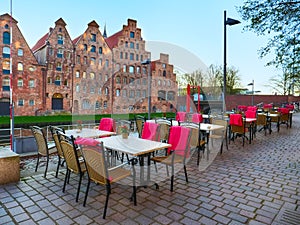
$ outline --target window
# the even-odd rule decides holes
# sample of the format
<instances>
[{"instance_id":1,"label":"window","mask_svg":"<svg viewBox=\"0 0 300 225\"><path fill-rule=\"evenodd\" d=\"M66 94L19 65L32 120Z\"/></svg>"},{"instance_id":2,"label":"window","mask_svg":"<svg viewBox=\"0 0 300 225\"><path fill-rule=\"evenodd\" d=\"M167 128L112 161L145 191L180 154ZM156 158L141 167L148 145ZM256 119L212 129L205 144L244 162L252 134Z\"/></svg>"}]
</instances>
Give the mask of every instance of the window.
<instances>
[{"instance_id":1,"label":"window","mask_svg":"<svg viewBox=\"0 0 300 225\"><path fill-rule=\"evenodd\" d=\"M80 77L80 71L77 70L75 73L75 77L78 78Z\"/></svg>"},{"instance_id":2,"label":"window","mask_svg":"<svg viewBox=\"0 0 300 225\"><path fill-rule=\"evenodd\" d=\"M122 95L123 97L127 97L127 90L125 89L122 90Z\"/></svg>"},{"instance_id":3,"label":"window","mask_svg":"<svg viewBox=\"0 0 300 225\"><path fill-rule=\"evenodd\" d=\"M75 87L76 92L80 92L80 85L78 84L76 84L76 89Z\"/></svg>"},{"instance_id":4,"label":"window","mask_svg":"<svg viewBox=\"0 0 300 225\"><path fill-rule=\"evenodd\" d=\"M86 43L85 45L84 43L83 47L84 51L87 51L87 47L88 48Z\"/></svg>"},{"instance_id":5,"label":"window","mask_svg":"<svg viewBox=\"0 0 300 225\"><path fill-rule=\"evenodd\" d=\"M134 66L129 66L129 73L134 73Z\"/></svg>"},{"instance_id":6,"label":"window","mask_svg":"<svg viewBox=\"0 0 300 225\"><path fill-rule=\"evenodd\" d=\"M48 84L52 84L52 79L53 78L49 77L47 79Z\"/></svg>"},{"instance_id":7,"label":"window","mask_svg":"<svg viewBox=\"0 0 300 225\"><path fill-rule=\"evenodd\" d=\"M109 94L109 90L107 86L105 89L105 95L108 95Z\"/></svg>"},{"instance_id":8,"label":"window","mask_svg":"<svg viewBox=\"0 0 300 225\"><path fill-rule=\"evenodd\" d=\"M3 91L10 91L10 79L8 77L4 77L6 78L3 78L2 83L2 87Z\"/></svg>"},{"instance_id":9,"label":"window","mask_svg":"<svg viewBox=\"0 0 300 225\"><path fill-rule=\"evenodd\" d=\"M87 64L87 58L88 57L84 56L84 61L83 59L84 62L82 63Z\"/></svg>"},{"instance_id":10,"label":"window","mask_svg":"<svg viewBox=\"0 0 300 225\"><path fill-rule=\"evenodd\" d=\"M135 82L134 78L130 78L129 80L129 84L132 85L136 84L135 83Z\"/></svg>"},{"instance_id":11,"label":"window","mask_svg":"<svg viewBox=\"0 0 300 225\"><path fill-rule=\"evenodd\" d=\"M140 73L140 67L138 65L136 68L136 71L139 75Z\"/></svg>"},{"instance_id":12,"label":"window","mask_svg":"<svg viewBox=\"0 0 300 225\"><path fill-rule=\"evenodd\" d=\"M78 65L79 63L80 65L80 55L77 55L76 60Z\"/></svg>"},{"instance_id":13,"label":"window","mask_svg":"<svg viewBox=\"0 0 300 225\"><path fill-rule=\"evenodd\" d=\"M136 97L139 98L140 98L141 92L140 94L140 90L137 90L136 93Z\"/></svg>"},{"instance_id":14,"label":"window","mask_svg":"<svg viewBox=\"0 0 300 225\"><path fill-rule=\"evenodd\" d=\"M143 90L142 93L142 97L145 98L146 98L146 90Z\"/></svg>"},{"instance_id":15,"label":"window","mask_svg":"<svg viewBox=\"0 0 300 225\"><path fill-rule=\"evenodd\" d=\"M108 75L106 73L105 77L105 81L108 81Z\"/></svg>"},{"instance_id":16,"label":"window","mask_svg":"<svg viewBox=\"0 0 300 225\"><path fill-rule=\"evenodd\" d=\"M107 101L104 101L103 104L104 109L108 108L107 107Z\"/></svg>"},{"instance_id":17,"label":"window","mask_svg":"<svg viewBox=\"0 0 300 225\"><path fill-rule=\"evenodd\" d=\"M136 43L136 49L139 49L139 43Z\"/></svg>"},{"instance_id":18,"label":"window","mask_svg":"<svg viewBox=\"0 0 300 225\"><path fill-rule=\"evenodd\" d=\"M116 71L119 71L120 69L120 64L116 64Z\"/></svg>"},{"instance_id":19,"label":"window","mask_svg":"<svg viewBox=\"0 0 300 225\"><path fill-rule=\"evenodd\" d=\"M29 106L34 106L34 102L35 103L33 99L30 99L29 102Z\"/></svg>"},{"instance_id":20,"label":"window","mask_svg":"<svg viewBox=\"0 0 300 225\"><path fill-rule=\"evenodd\" d=\"M103 51L102 47L99 47L99 54L102 54L103 52Z\"/></svg>"},{"instance_id":21,"label":"window","mask_svg":"<svg viewBox=\"0 0 300 225\"><path fill-rule=\"evenodd\" d=\"M158 92L158 100L165 100L166 94L166 92L161 90L159 91Z\"/></svg>"},{"instance_id":22,"label":"window","mask_svg":"<svg viewBox=\"0 0 300 225\"><path fill-rule=\"evenodd\" d=\"M116 96L119 97L120 95L120 89L116 89Z\"/></svg>"},{"instance_id":23,"label":"window","mask_svg":"<svg viewBox=\"0 0 300 225\"><path fill-rule=\"evenodd\" d=\"M55 80L54 84L55 82L55 85L60 86L61 84L61 80L60 76L56 76Z\"/></svg>"},{"instance_id":24,"label":"window","mask_svg":"<svg viewBox=\"0 0 300 225\"><path fill-rule=\"evenodd\" d=\"M90 101L88 99L84 99L82 103L82 108L85 109L90 109Z\"/></svg>"},{"instance_id":25,"label":"window","mask_svg":"<svg viewBox=\"0 0 300 225\"><path fill-rule=\"evenodd\" d=\"M175 93L173 91L169 91L167 94L167 100L175 100Z\"/></svg>"},{"instance_id":26,"label":"window","mask_svg":"<svg viewBox=\"0 0 300 225\"><path fill-rule=\"evenodd\" d=\"M95 57L91 57L90 65L95 65L96 63L96 58Z\"/></svg>"},{"instance_id":27,"label":"window","mask_svg":"<svg viewBox=\"0 0 300 225\"><path fill-rule=\"evenodd\" d=\"M23 79L21 78L19 78L17 84L18 87L23 87Z\"/></svg>"},{"instance_id":28,"label":"window","mask_svg":"<svg viewBox=\"0 0 300 225\"><path fill-rule=\"evenodd\" d=\"M142 70L143 74L147 74L145 73L147 72L145 67L142 67Z\"/></svg>"},{"instance_id":29,"label":"window","mask_svg":"<svg viewBox=\"0 0 300 225\"><path fill-rule=\"evenodd\" d=\"M139 59L139 55L137 53L136 55L136 61L140 60Z\"/></svg>"},{"instance_id":30,"label":"window","mask_svg":"<svg viewBox=\"0 0 300 225\"><path fill-rule=\"evenodd\" d=\"M108 68L109 66L109 60L107 58L105 61L105 68Z\"/></svg>"},{"instance_id":31,"label":"window","mask_svg":"<svg viewBox=\"0 0 300 225\"><path fill-rule=\"evenodd\" d=\"M120 76L116 76L116 83L119 84L121 83L121 79Z\"/></svg>"},{"instance_id":32,"label":"window","mask_svg":"<svg viewBox=\"0 0 300 225\"><path fill-rule=\"evenodd\" d=\"M100 108L100 104L99 101L96 101L95 105L95 109L99 109Z\"/></svg>"},{"instance_id":33,"label":"window","mask_svg":"<svg viewBox=\"0 0 300 225\"><path fill-rule=\"evenodd\" d=\"M123 72L126 72L126 65L123 65Z\"/></svg>"},{"instance_id":34,"label":"window","mask_svg":"<svg viewBox=\"0 0 300 225\"><path fill-rule=\"evenodd\" d=\"M56 69L58 71L62 71L62 66L61 62L57 62Z\"/></svg>"},{"instance_id":35,"label":"window","mask_svg":"<svg viewBox=\"0 0 300 225\"><path fill-rule=\"evenodd\" d=\"M83 71L82 74L82 78L84 78L85 80L86 76L86 71Z\"/></svg>"},{"instance_id":36,"label":"window","mask_svg":"<svg viewBox=\"0 0 300 225\"><path fill-rule=\"evenodd\" d=\"M134 98L134 90L130 90L129 94L129 98Z\"/></svg>"},{"instance_id":37,"label":"window","mask_svg":"<svg viewBox=\"0 0 300 225\"><path fill-rule=\"evenodd\" d=\"M59 58L63 58L63 49L62 48L58 48L57 53L57 57Z\"/></svg>"},{"instance_id":38,"label":"window","mask_svg":"<svg viewBox=\"0 0 300 225\"><path fill-rule=\"evenodd\" d=\"M23 65L20 61L18 64L18 71L23 71Z\"/></svg>"},{"instance_id":39,"label":"window","mask_svg":"<svg viewBox=\"0 0 300 225\"><path fill-rule=\"evenodd\" d=\"M93 44L91 47L91 52L96 52L96 48Z\"/></svg>"},{"instance_id":40,"label":"window","mask_svg":"<svg viewBox=\"0 0 300 225\"><path fill-rule=\"evenodd\" d=\"M35 83L34 79L30 79L29 82L29 88L34 88L35 87Z\"/></svg>"},{"instance_id":41,"label":"window","mask_svg":"<svg viewBox=\"0 0 300 225\"><path fill-rule=\"evenodd\" d=\"M96 34L91 34L91 41L96 42Z\"/></svg>"},{"instance_id":42,"label":"window","mask_svg":"<svg viewBox=\"0 0 300 225\"><path fill-rule=\"evenodd\" d=\"M63 37L60 33L57 37L57 41L59 41L56 43L63 45Z\"/></svg>"},{"instance_id":43,"label":"window","mask_svg":"<svg viewBox=\"0 0 300 225\"><path fill-rule=\"evenodd\" d=\"M147 79L145 78L143 78L143 85L146 85L147 83Z\"/></svg>"},{"instance_id":44,"label":"window","mask_svg":"<svg viewBox=\"0 0 300 225\"><path fill-rule=\"evenodd\" d=\"M128 42L126 40L125 45L126 49L128 46Z\"/></svg>"},{"instance_id":45,"label":"window","mask_svg":"<svg viewBox=\"0 0 300 225\"><path fill-rule=\"evenodd\" d=\"M143 55L140 56L140 61L143 61Z\"/></svg>"},{"instance_id":46,"label":"window","mask_svg":"<svg viewBox=\"0 0 300 225\"><path fill-rule=\"evenodd\" d=\"M163 77L166 77L166 71L164 69L163 73Z\"/></svg>"},{"instance_id":47,"label":"window","mask_svg":"<svg viewBox=\"0 0 300 225\"><path fill-rule=\"evenodd\" d=\"M3 35L3 44L10 44L10 33L8 32L4 32Z\"/></svg>"},{"instance_id":48,"label":"window","mask_svg":"<svg viewBox=\"0 0 300 225\"><path fill-rule=\"evenodd\" d=\"M10 48L8 47L3 47L3 55L2 53L3 57L4 58L10 58Z\"/></svg>"},{"instance_id":49,"label":"window","mask_svg":"<svg viewBox=\"0 0 300 225\"><path fill-rule=\"evenodd\" d=\"M95 93L95 87L92 86L90 90L90 93L93 93L91 94Z\"/></svg>"},{"instance_id":50,"label":"window","mask_svg":"<svg viewBox=\"0 0 300 225\"><path fill-rule=\"evenodd\" d=\"M134 60L134 53L130 53L130 60Z\"/></svg>"},{"instance_id":51,"label":"window","mask_svg":"<svg viewBox=\"0 0 300 225\"><path fill-rule=\"evenodd\" d=\"M95 74L92 72L90 72L90 79L95 79Z\"/></svg>"},{"instance_id":52,"label":"window","mask_svg":"<svg viewBox=\"0 0 300 225\"><path fill-rule=\"evenodd\" d=\"M120 59L123 59L123 52L120 52Z\"/></svg>"},{"instance_id":53,"label":"window","mask_svg":"<svg viewBox=\"0 0 300 225\"><path fill-rule=\"evenodd\" d=\"M132 42L130 42L130 48L133 49L134 49L134 43Z\"/></svg>"},{"instance_id":54,"label":"window","mask_svg":"<svg viewBox=\"0 0 300 225\"><path fill-rule=\"evenodd\" d=\"M23 49L19 48L17 53L18 55L19 56L23 56Z\"/></svg>"},{"instance_id":55,"label":"window","mask_svg":"<svg viewBox=\"0 0 300 225\"><path fill-rule=\"evenodd\" d=\"M125 59L128 59L128 54L129 53L125 52Z\"/></svg>"},{"instance_id":56,"label":"window","mask_svg":"<svg viewBox=\"0 0 300 225\"><path fill-rule=\"evenodd\" d=\"M123 84L127 84L127 77L123 77Z\"/></svg>"},{"instance_id":57,"label":"window","mask_svg":"<svg viewBox=\"0 0 300 225\"><path fill-rule=\"evenodd\" d=\"M18 102L18 106L24 106L24 99L19 99Z\"/></svg>"},{"instance_id":58,"label":"window","mask_svg":"<svg viewBox=\"0 0 300 225\"><path fill-rule=\"evenodd\" d=\"M134 38L135 37L135 33L131 31L130 34L130 38Z\"/></svg>"}]
</instances>

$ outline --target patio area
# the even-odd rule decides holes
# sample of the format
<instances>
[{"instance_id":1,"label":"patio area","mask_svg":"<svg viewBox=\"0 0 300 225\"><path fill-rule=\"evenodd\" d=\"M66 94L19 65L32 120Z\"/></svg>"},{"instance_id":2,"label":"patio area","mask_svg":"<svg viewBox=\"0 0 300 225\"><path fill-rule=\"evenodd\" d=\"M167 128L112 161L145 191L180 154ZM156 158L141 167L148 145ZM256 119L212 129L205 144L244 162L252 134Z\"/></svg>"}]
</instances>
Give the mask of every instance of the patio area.
<instances>
[{"instance_id":1,"label":"patio area","mask_svg":"<svg viewBox=\"0 0 300 225\"><path fill-rule=\"evenodd\" d=\"M212 164L203 171L199 170L195 159L190 160L187 166L189 183L185 183L183 169L175 175L174 193L170 192L169 179L159 182L159 191L153 186L146 188L140 188L137 193L137 207L129 200L131 188L117 184L113 184L108 207L106 220L102 219L105 196L105 188L99 185L91 184L89 195L86 207L82 206L87 180L84 176L78 203L74 202L79 177L71 175L70 183L67 187L66 192L62 192L65 170L61 169L58 178L55 178L55 173L57 158L52 158L47 178L43 177L43 168L39 168L39 173L34 173L35 159L31 157L21 159L21 181L16 184L0 185L0 218L1 224L116 224L249 224L253 225L262 224L299 224L300 214L300 114L293 114L293 127L286 130L286 126L282 126L279 132L275 131L265 136L263 131L258 133L251 144L245 143L244 148L240 138L230 143L228 152L224 147L222 155L217 155Z\"/></svg>"}]
</instances>

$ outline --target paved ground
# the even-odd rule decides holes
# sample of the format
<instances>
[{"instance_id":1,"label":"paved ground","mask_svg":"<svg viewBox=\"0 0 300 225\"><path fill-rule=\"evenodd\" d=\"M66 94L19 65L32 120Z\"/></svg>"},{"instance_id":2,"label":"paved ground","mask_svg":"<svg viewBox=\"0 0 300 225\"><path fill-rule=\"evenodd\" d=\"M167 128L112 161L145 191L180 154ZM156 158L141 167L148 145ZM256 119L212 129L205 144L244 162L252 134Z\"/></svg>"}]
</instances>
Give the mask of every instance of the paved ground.
<instances>
[{"instance_id":1,"label":"paved ground","mask_svg":"<svg viewBox=\"0 0 300 225\"><path fill-rule=\"evenodd\" d=\"M175 175L175 190L173 194L169 190L169 180L161 181L159 191L152 187L139 189L137 196L138 203L136 207L129 199L131 188L120 184L115 184L110 198L106 220L102 219L105 196L105 189L101 186L92 185L86 208L82 206L86 183L85 176L78 203L75 202L75 197L78 177L72 176L66 192L62 193L63 180L65 171L62 169L57 179L54 172L56 160L51 161L53 165L45 180L42 175L43 167L39 173L34 173L33 168L36 162L32 159L26 161L21 173L23 177L20 183L0 186L0 224L154 224L249 224L253 225L262 224L300 224L300 141L300 114L294 114L293 127L288 130L283 124L279 133L275 131L270 135L264 136L263 132L259 133L250 146L247 142L243 148L239 139L229 145L229 151L225 150L222 155L218 155L210 166L204 171L200 171L196 165L196 160L190 160L188 167L189 184L186 184L182 170Z\"/></svg>"}]
</instances>

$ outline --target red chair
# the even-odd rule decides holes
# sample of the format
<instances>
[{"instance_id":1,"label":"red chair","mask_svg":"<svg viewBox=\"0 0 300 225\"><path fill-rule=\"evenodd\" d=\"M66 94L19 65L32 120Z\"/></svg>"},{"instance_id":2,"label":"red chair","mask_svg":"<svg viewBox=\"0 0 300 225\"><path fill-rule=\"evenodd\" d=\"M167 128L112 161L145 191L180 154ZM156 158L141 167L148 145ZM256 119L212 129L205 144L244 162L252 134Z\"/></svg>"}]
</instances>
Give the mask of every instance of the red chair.
<instances>
[{"instance_id":1,"label":"red chair","mask_svg":"<svg viewBox=\"0 0 300 225\"><path fill-rule=\"evenodd\" d=\"M286 124L287 128L289 127L289 118L290 114L289 116L290 110L287 108L278 108L278 112L280 112L279 125L282 124Z\"/></svg>"},{"instance_id":2,"label":"red chair","mask_svg":"<svg viewBox=\"0 0 300 225\"><path fill-rule=\"evenodd\" d=\"M114 132L115 130L115 123L114 119L110 118L101 118L100 123L98 129L101 130L105 131Z\"/></svg>"},{"instance_id":3,"label":"red chair","mask_svg":"<svg viewBox=\"0 0 300 225\"><path fill-rule=\"evenodd\" d=\"M202 123L203 122L203 118L202 114L198 113L194 113L192 116L192 122L197 123Z\"/></svg>"},{"instance_id":4,"label":"red chair","mask_svg":"<svg viewBox=\"0 0 300 225\"><path fill-rule=\"evenodd\" d=\"M239 111L244 112L247 110L247 106L243 105L238 105L238 107L237 107Z\"/></svg>"},{"instance_id":5,"label":"red chair","mask_svg":"<svg viewBox=\"0 0 300 225\"><path fill-rule=\"evenodd\" d=\"M270 111L273 107L273 105L271 104L264 104L263 108L265 112L266 111Z\"/></svg>"},{"instance_id":6,"label":"red chair","mask_svg":"<svg viewBox=\"0 0 300 225\"><path fill-rule=\"evenodd\" d=\"M158 141L159 137L159 124L151 122L145 122L143 127L142 134L141 138L144 139L155 141Z\"/></svg>"},{"instance_id":7,"label":"red chair","mask_svg":"<svg viewBox=\"0 0 300 225\"><path fill-rule=\"evenodd\" d=\"M247 111L257 111L257 107L255 106L248 106L247 109Z\"/></svg>"},{"instance_id":8,"label":"red chair","mask_svg":"<svg viewBox=\"0 0 300 225\"><path fill-rule=\"evenodd\" d=\"M248 118L256 118L256 111L248 110L245 112L245 117Z\"/></svg>"},{"instance_id":9,"label":"red chair","mask_svg":"<svg viewBox=\"0 0 300 225\"><path fill-rule=\"evenodd\" d=\"M243 143L243 147L244 145L245 140L244 142L245 137L247 140L248 138L246 135L246 131L247 133L249 129L246 128L245 124L246 124L241 114L230 114L230 118L229 122L230 126L230 134L232 134L232 137L230 137L229 142L231 138L233 141L235 138L239 136L242 137ZM250 136L249 141L251 144L251 138Z\"/></svg>"},{"instance_id":10,"label":"red chair","mask_svg":"<svg viewBox=\"0 0 300 225\"><path fill-rule=\"evenodd\" d=\"M165 156L155 156L150 159L156 163L161 163L166 165L167 166L171 166L172 170L171 175L171 185L170 189L172 193L173 191L174 175L174 167L175 163L183 163L184 170L186 181L188 183L188 179L186 167L186 163L187 159L190 155L190 138L191 134L190 129L182 126L172 126L170 129L169 140L168 138L168 143L172 145L167 151L167 155Z\"/></svg>"},{"instance_id":11,"label":"red chair","mask_svg":"<svg viewBox=\"0 0 300 225\"><path fill-rule=\"evenodd\" d=\"M187 119L187 113L185 112L177 112L176 115L176 121L183 122L181 121L186 121Z\"/></svg>"}]
</instances>

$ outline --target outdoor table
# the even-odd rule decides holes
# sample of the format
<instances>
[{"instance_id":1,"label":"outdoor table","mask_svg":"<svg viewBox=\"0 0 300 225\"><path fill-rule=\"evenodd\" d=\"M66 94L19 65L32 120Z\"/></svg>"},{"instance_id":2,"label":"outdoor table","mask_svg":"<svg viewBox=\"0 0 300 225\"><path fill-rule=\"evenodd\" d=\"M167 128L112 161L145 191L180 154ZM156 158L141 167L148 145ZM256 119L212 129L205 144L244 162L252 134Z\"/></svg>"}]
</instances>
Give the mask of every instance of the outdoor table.
<instances>
[{"instance_id":1,"label":"outdoor table","mask_svg":"<svg viewBox=\"0 0 300 225\"><path fill-rule=\"evenodd\" d=\"M147 186L150 181L150 157L153 152L171 147L171 144L161 142L153 141L132 136L129 135L127 139L122 138L122 135L115 135L117 136L112 136L105 138L100 138L95 140L102 141L105 148L111 150L123 153L130 155L134 157L138 157L139 159L141 169L140 176L141 186ZM147 157L147 178L145 182L144 175L144 157ZM134 165L132 165L134 171Z\"/></svg>"},{"instance_id":2,"label":"outdoor table","mask_svg":"<svg viewBox=\"0 0 300 225\"><path fill-rule=\"evenodd\" d=\"M77 129L65 130L66 135L71 136L71 135L75 138L79 137L86 138L96 138L109 136L117 134L115 132L103 131L103 130L88 128L84 128L81 130Z\"/></svg>"}]
</instances>

